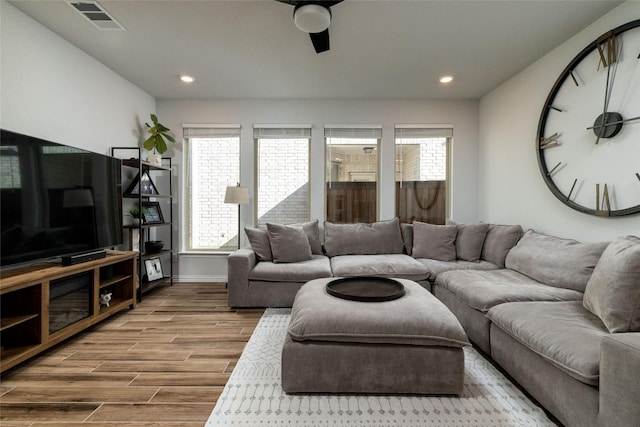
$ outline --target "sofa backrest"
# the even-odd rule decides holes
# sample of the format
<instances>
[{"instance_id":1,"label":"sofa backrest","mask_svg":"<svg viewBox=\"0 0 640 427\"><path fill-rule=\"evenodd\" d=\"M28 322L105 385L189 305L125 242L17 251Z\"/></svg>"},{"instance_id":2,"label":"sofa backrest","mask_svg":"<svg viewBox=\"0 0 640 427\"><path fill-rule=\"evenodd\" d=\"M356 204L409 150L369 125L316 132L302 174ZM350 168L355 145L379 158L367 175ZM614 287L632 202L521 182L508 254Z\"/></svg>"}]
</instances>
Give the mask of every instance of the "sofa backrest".
<instances>
[{"instance_id":1,"label":"sofa backrest","mask_svg":"<svg viewBox=\"0 0 640 427\"><path fill-rule=\"evenodd\" d=\"M325 237L324 242L325 253L329 256L348 255L398 254L403 252L403 242L398 217L391 220L372 223L337 224L325 221L324 226Z\"/></svg>"},{"instance_id":2,"label":"sofa backrest","mask_svg":"<svg viewBox=\"0 0 640 427\"><path fill-rule=\"evenodd\" d=\"M585 243L570 239L566 239L547 235L528 230L515 247L510 250L506 258L505 267L514 270L542 283L555 287L571 289L584 292L587 284L599 259L609 242Z\"/></svg>"}]
</instances>

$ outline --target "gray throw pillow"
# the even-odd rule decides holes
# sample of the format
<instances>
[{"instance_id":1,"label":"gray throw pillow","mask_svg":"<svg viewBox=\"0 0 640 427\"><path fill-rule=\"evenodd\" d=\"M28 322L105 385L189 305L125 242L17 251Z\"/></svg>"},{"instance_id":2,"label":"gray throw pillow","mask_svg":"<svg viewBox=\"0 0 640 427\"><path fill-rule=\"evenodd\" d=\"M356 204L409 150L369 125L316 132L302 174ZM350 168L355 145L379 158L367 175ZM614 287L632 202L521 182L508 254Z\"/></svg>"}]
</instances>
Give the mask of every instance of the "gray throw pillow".
<instances>
[{"instance_id":1,"label":"gray throw pillow","mask_svg":"<svg viewBox=\"0 0 640 427\"><path fill-rule=\"evenodd\" d=\"M457 258L465 261L478 262L480 259L485 238L489 228L489 224L485 223L481 223L477 224L457 224L457 235L455 245Z\"/></svg>"},{"instance_id":2,"label":"gray throw pillow","mask_svg":"<svg viewBox=\"0 0 640 427\"><path fill-rule=\"evenodd\" d=\"M268 234L274 263L284 263L304 261L312 259L312 252L307 235L301 227L283 225L267 223Z\"/></svg>"},{"instance_id":3,"label":"gray throw pillow","mask_svg":"<svg viewBox=\"0 0 640 427\"><path fill-rule=\"evenodd\" d=\"M398 217L391 220L371 223L337 224L325 221L324 225L325 235L325 250L328 256L353 255L396 254L402 254L403 250L403 242Z\"/></svg>"},{"instance_id":4,"label":"gray throw pillow","mask_svg":"<svg viewBox=\"0 0 640 427\"><path fill-rule=\"evenodd\" d=\"M317 219L312 221L303 223L291 224L286 224L295 227L301 227L305 232L308 238L311 249L313 254L319 255L323 255L322 244L320 239L319 226L319 222Z\"/></svg>"},{"instance_id":5,"label":"gray throw pillow","mask_svg":"<svg viewBox=\"0 0 640 427\"><path fill-rule=\"evenodd\" d=\"M405 249L406 253L411 256L413 247L413 225L408 223L401 223L400 225Z\"/></svg>"},{"instance_id":6,"label":"gray throw pillow","mask_svg":"<svg viewBox=\"0 0 640 427\"><path fill-rule=\"evenodd\" d=\"M245 232L249 240L251 247L255 253L259 261L272 261L272 253L270 244L269 237L267 230L257 228L245 227Z\"/></svg>"},{"instance_id":7,"label":"gray throw pillow","mask_svg":"<svg viewBox=\"0 0 640 427\"><path fill-rule=\"evenodd\" d=\"M457 225L436 225L415 221L413 223L413 241L412 256L415 258L425 258L443 261L456 261L456 248L455 243L457 232Z\"/></svg>"},{"instance_id":8,"label":"gray throw pillow","mask_svg":"<svg viewBox=\"0 0 640 427\"><path fill-rule=\"evenodd\" d=\"M610 333L627 332L640 332L640 238L630 236L625 238L620 238L608 245L600 258L586 287L583 302L585 308L600 318Z\"/></svg>"},{"instance_id":9,"label":"gray throw pillow","mask_svg":"<svg viewBox=\"0 0 640 427\"><path fill-rule=\"evenodd\" d=\"M523 231L521 225L502 225L490 224L484 243L482 251L481 258L498 266L501 268L505 268L505 259L508 253L518 242L523 235Z\"/></svg>"}]
</instances>

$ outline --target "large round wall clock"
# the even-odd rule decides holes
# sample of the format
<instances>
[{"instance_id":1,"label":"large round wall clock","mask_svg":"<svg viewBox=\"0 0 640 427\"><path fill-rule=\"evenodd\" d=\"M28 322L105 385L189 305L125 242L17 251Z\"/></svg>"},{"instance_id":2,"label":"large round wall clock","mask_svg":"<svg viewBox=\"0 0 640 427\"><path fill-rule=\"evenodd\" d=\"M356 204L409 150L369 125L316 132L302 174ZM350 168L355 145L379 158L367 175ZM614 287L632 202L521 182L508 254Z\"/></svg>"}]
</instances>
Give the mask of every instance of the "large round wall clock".
<instances>
[{"instance_id":1,"label":"large round wall clock","mask_svg":"<svg viewBox=\"0 0 640 427\"><path fill-rule=\"evenodd\" d=\"M615 217L640 213L640 19L620 26L604 34L587 46L569 63L551 89L541 113L536 143L538 161L543 178L552 193L567 206L586 214Z\"/></svg>"}]
</instances>

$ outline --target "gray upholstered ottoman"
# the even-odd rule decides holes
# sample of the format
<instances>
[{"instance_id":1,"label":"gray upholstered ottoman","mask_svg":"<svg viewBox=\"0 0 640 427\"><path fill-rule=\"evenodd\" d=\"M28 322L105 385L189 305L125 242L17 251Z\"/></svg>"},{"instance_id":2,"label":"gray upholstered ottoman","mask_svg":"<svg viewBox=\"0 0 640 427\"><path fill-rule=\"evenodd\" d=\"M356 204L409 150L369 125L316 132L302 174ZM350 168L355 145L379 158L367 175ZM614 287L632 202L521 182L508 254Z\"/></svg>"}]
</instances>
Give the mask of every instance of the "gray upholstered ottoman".
<instances>
[{"instance_id":1,"label":"gray upholstered ottoman","mask_svg":"<svg viewBox=\"0 0 640 427\"><path fill-rule=\"evenodd\" d=\"M345 300L329 295L326 291L326 285L332 278L311 280L300 289L293 304L291 320L282 353L282 389L289 393L366 393L389 394L462 394L464 378L464 359L463 346L469 345L465 332L455 316L438 300L420 285L410 280L396 279L404 285L406 294L399 299L382 302L362 302Z\"/></svg>"}]
</instances>

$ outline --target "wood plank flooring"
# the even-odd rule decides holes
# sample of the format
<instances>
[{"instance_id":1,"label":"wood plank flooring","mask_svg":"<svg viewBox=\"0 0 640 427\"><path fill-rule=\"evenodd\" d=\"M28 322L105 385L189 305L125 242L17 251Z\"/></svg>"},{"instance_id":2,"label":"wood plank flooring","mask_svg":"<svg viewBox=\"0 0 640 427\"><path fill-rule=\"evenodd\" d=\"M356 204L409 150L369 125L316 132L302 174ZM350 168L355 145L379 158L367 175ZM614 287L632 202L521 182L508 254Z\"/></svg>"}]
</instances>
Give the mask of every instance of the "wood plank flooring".
<instances>
[{"instance_id":1,"label":"wood plank flooring","mask_svg":"<svg viewBox=\"0 0 640 427\"><path fill-rule=\"evenodd\" d=\"M114 426L126 427L155 426L196 427L204 425L248 340L263 313L261 309L230 309L227 304L227 292L223 283L176 283L171 287L161 288L147 295L135 310L126 310L4 374L0 381L0 423L3 427Z\"/></svg>"}]
</instances>

